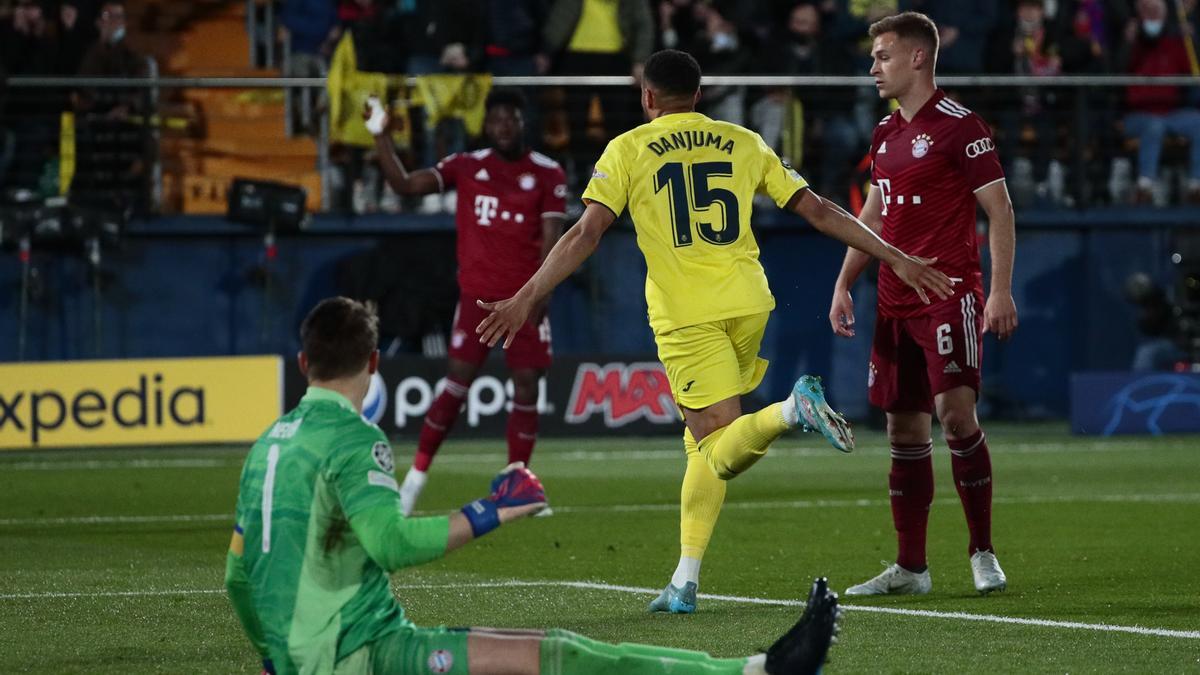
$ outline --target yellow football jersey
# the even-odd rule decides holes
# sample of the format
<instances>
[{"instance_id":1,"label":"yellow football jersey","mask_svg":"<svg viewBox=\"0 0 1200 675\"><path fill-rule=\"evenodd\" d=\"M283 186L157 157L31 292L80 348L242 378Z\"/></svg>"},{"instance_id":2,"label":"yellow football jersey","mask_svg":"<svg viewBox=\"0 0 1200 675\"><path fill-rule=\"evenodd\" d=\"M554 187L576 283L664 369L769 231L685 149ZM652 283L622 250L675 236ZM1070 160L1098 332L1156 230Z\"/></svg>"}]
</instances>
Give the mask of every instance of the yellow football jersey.
<instances>
[{"instance_id":1,"label":"yellow football jersey","mask_svg":"<svg viewBox=\"0 0 1200 675\"><path fill-rule=\"evenodd\" d=\"M647 262L646 294L651 328L657 333L711 321L769 311L775 306L759 257L759 249L750 227L753 196L759 192L769 195L781 209L807 182L772 151L757 133L734 124L712 120L700 113L668 114L616 137L607 145L582 199L602 204L618 215L628 207L635 226L638 244Z\"/></svg>"}]
</instances>

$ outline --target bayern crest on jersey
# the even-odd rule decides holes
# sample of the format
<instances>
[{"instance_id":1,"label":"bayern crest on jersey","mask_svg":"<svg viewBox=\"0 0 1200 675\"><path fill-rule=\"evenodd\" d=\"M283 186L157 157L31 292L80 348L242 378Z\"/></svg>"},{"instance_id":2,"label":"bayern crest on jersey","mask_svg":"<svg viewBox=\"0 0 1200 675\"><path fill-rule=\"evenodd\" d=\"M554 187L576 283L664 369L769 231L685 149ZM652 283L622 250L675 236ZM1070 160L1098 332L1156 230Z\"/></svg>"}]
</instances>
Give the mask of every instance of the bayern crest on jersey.
<instances>
[{"instance_id":1,"label":"bayern crest on jersey","mask_svg":"<svg viewBox=\"0 0 1200 675\"><path fill-rule=\"evenodd\" d=\"M427 664L430 672L440 674L448 673L453 669L454 659L452 653L446 650L439 649L432 652L428 657Z\"/></svg>"},{"instance_id":2,"label":"bayern crest on jersey","mask_svg":"<svg viewBox=\"0 0 1200 675\"><path fill-rule=\"evenodd\" d=\"M924 157L929 151L933 143L933 141L929 135L922 133L912 140L912 156L918 159Z\"/></svg>"},{"instance_id":3,"label":"bayern crest on jersey","mask_svg":"<svg viewBox=\"0 0 1200 675\"><path fill-rule=\"evenodd\" d=\"M536 179L534 175L530 173L524 173L519 176L518 181L519 186L522 190L529 191L533 190L536 186Z\"/></svg>"}]
</instances>

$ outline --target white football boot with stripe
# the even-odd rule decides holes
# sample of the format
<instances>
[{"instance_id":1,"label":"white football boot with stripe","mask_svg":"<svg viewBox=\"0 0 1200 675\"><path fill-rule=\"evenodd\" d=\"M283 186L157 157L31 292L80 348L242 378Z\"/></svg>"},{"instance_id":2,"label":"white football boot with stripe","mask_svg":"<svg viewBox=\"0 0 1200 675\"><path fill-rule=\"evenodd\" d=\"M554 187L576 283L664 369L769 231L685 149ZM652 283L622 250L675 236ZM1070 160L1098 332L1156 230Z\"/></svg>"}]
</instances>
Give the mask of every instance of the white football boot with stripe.
<instances>
[{"instance_id":1,"label":"white football boot with stripe","mask_svg":"<svg viewBox=\"0 0 1200 675\"><path fill-rule=\"evenodd\" d=\"M918 573L912 572L896 564L891 564L879 575L861 584L849 588L844 592L847 596L916 594L921 595L929 593L932 587L931 577L927 567L925 571Z\"/></svg>"}]
</instances>

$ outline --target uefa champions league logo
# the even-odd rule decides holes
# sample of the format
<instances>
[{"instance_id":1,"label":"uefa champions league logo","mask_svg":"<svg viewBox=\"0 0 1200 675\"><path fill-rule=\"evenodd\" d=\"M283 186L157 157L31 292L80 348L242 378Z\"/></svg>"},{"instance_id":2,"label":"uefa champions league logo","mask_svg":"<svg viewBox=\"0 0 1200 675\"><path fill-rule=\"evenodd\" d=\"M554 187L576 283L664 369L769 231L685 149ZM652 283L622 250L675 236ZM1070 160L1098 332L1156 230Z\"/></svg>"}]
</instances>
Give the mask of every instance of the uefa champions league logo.
<instances>
[{"instance_id":1,"label":"uefa champions league logo","mask_svg":"<svg viewBox=\"0 0 1200 675\"><path fill-rule=\"evenodd\" d=\"M1164 432L1160 424L1173 408L1179 407L1195 409L1193 414L1200 416L1200 388L1193 377L1171 374L1146 376L1129 384L1112 396L1107 407L1112 413L1103 432L1105 436L1111 435L1131 420L1144 420L1145 430L1154 435L1160 435Z\"/></svg>"}]
</instances>

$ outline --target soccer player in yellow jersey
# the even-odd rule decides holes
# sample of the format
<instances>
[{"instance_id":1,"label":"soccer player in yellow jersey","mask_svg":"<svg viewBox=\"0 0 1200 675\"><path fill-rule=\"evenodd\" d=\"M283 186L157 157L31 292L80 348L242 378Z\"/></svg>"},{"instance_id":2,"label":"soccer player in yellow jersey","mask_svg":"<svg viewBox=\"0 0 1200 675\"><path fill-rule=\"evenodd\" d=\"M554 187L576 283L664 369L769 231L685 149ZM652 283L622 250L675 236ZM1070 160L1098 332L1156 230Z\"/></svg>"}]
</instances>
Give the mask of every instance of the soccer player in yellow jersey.
<instances>
[{"instance_id":1,"label":"soccer player in yellow jersey","mask_svg":"<svg viewBox=\"0 0 1200 675\"><path fill-rule=\"evenodd\" d=\"M799 174L776 156L758 134L733 124L712 120L696 112L701 74L697 62L687 53L664 49L645 62L641 100L649 122L613 139L599 160L583 197L587 208L578 222L560 239L533 277L510 299L480 305L492 313L476 328L482 342L492 345L503 339L506 348L535 307L594 251L603 233L624 209L629 209L647 265L646 295L650 325L676 401L684 417L687 464L681 495L681 559L671 581L649 609L677 613L694 612L700 564L725 497L726 481L745 471L764 455L771 442L796 425L822 432L837 449L849 452L854 440L845 421L828 407L816 377L802 376L787 399L743 416L739 398L759 386L768 364L757 355L770 311L775 307L749 221L754 193L766 193L781 207L797 212L820 231L883 261L928 304L927 289L943 299L952 295L951 279L928 265L936 261L911 257L889 244L840 207L814 193Z\"/></svg>"}]
</instances>

